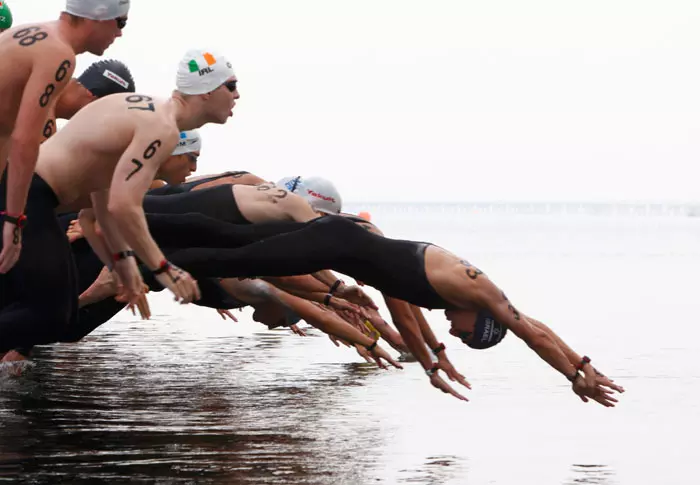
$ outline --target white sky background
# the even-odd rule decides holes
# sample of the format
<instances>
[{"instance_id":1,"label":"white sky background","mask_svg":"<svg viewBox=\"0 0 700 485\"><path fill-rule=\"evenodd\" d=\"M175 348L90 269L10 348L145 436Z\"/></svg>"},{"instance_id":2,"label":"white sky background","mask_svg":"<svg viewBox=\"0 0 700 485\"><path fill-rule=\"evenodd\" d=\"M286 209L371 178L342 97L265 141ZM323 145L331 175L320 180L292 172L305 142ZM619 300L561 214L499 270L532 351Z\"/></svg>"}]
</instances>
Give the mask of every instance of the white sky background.
<instances>
[{"instance_id":1,"label":"white sky background","mask_svg":"<svg viewBox=\"0 0 700 485\"><path fill-rule=\"evenodd\" d=\"M600 200L699 201L700 131L700 2L696 0L352 0L134 0L125 34L104 55L124 61L133 72L139 92L167 96L174 87L176 65L187 48L206 48L226 54L237 72L241 99L227 125L203 127L204 146L198 174L244 169L274 181L286 175L322 175L334 180L346 201ZM64 0L10 0L16 24L55 18L64 6ZM78 73L96 59L87 53L79 58Z\"/></svg>"}]
</instances>

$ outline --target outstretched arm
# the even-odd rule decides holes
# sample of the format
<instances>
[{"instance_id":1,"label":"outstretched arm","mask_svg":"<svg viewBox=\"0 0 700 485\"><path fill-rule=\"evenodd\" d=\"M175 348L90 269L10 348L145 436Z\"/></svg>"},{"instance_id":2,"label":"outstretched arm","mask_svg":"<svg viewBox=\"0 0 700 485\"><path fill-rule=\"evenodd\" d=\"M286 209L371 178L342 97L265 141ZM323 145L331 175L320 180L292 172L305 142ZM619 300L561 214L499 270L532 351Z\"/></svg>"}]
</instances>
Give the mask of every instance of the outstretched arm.
<instances>
[{"instance_id":1,"label":"outstretched arm","mask_svg":"<svg viewBox=\"0 0 700 485\"><path fill-rule=\"evenodd\" d=\"M25 85L11 138L9 153L9 166L7 170L7 189L5 211L10 218L21 218L24 214L30 184L36 165L45 125L58 97L71 77L74 69L74 55L61 45L50 41L40 42L48 36L38 27L29 27L23 31L31 31L16 41L25 48L37 44L33 49L34 61L31 74ZM7 273L16 263L21 253L21 226L6 218L2 228L3 247L0 253L0 273ZM23 30L19 30L13 35L17 36Z\"/></svg>"},{"instance_id":2,"label":"outstretched arm","mask_svg":"<svg viewBox=\"0 0 700 485\"><path fill-rule=\"evenodd\" d=\"M392 315L392 319L402 337L404 342L414 356L420 363L424 370L429 373L431 384L446 393L448 393L461 400L468 400L464 396L456 392L439 376L433 363L424 338L410 306L407 302L393 298L384 295L385 300L387 307Z\"/></svg>"},{"instance_id":3,"label":"outstretched arm","mask_svg":"<svg viewBox=\"0 0 700 485\"><path fill-rule=\"evenodd\" d=\"M476 270L459 275L461 296L464 300L465 304L474 303L481 307L489 310L497 321L509 328L545 361L572 382L572 389L585 403L589 397L595 400L604 406L611 407L616 400L610 395L610 390L600 386L594 370L590 365L585 365L581 369L581 363L572 362L573 352L552 330L540 323L535 324L517 310L502 291L497 287L480 271ZM580 378L579 370L583 370L585 374L584 378Z\"/></svg>"},{"instance_id":4,"label":"outstretched arm","mask_svg":"<svg viewBox=\"0 0 700 485\"><path fill-rule=\"evenodd\" d=\"M471 386L462 374L458 372L449 359L447 355L445 345L439 342L434 334L421 309L414 305L410 305L413 314L420 327L423 336L431 351L438 359L438 365L447 375L451 381L456 381L471 390Z\"/></svg>"}]
</instances>

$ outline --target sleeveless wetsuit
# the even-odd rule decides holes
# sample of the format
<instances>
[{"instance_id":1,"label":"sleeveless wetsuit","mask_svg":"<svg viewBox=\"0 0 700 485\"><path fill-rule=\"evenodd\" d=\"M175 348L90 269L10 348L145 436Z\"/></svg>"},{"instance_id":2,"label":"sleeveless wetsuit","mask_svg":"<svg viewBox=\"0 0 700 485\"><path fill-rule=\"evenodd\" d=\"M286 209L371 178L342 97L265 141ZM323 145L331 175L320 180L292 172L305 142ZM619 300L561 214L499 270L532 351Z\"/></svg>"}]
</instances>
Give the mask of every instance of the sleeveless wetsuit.
<instances>
[{"instance_id":1,"label":"sleeveless wetsuit","mask_svg":"<svg viewBox=\"0 0 700 485\"><path fill-rule=\"evenodd\" d=\"M52 342L68 326L76 323L78 312L77 300L78 296L76 271L69 243L59 224L54 211L58 204L58 199L49 185L35 173L32 178L25 211L28 223L22 232L22 250L17 264L6 274L0 274L0 352L28 345ZM5 210L7 174L3 174L0 184L0 211Z\"/></svg>"},{"instance_id":2,"label":"sleeveless wetsuit","mask_svg":"<svg viewBox=\"0 0 700 485\"><path fill-rule=\"evenodd\" d=\"M199 213L216 219L235 224L251 224L243 216L237 205L231 185L222 185L209 188L169 195L162 195L158 196L146 195L143 204L144 212L160 214L174 214Z\"/></svg>"},{"instance_id":3,"label":"sleeveless wetsuit","mask_svg":"<svg viewBox=\"0 0 700 485\"><path fill-rule=\"evenodd\" d=\"M77 322L66 329L56 340L62 342L77 342L89 334L101 325L107 322L123 309L127 305L116 301L112 296L99 302L80 308ZM85 291L97 278L103 267L102 263L84 238L72 242L71 247L75 259L78 276L79 293ZM203 298L194 302L195 305L216 309L234 309L248 305L237 300L222 288L216 279L203 278L197 281ZM139 266L145 284L154 292L158 292L164 289L144 266ZM78 213L67 214L63 221L77 219ZM167 257L170 252L166 249L164 253Z\"/></svg>"},{"instance_id":4,"label":"sleeveless wetsuit","mask_svg":"<svg viewBox=\"0 0 700 485\"><path fill-rule=\"evenodd\" d=\"M55 335L51 341L47 338L39 339L34 345L52 343L56 341L63 342L77 342L119 313L126 305L110 297L94 304L78 309L78 318ZM70 249L75 262L77 291L78 295L87 289L97 278L103 267L101 260L93 251L86 239L79 239L70 244ZM236 299L223 289L216 279L200 279L198 283L202 295L202 299L192 302L196 305L216 309L235 309L248 305ZM158 292L164 289L144 266L140 266L141 272L145 282L153 292ZM57 220L64 240L70 221L78 218L78 213L65 213ZM20 347L15 349L27 357L31 348L30 344L26 342ZM41 296L42 306L46 300ZM166 258L169 251L165 250Z\"/></svg>"},{"instance_id":5,"label":"sleeveless wetsuit","mask_svg":"<svg viewBox=\"0 0 700 485\"><path fill-rule=\"evenodd\" d=\"M196 277L238 277L303 275L326 269L335 270L359 280L390 296L427 308L450 308L454 307L435 292L426 277L424 256L429 243L391 239L376 235L341 216L325 216L306 223L281 222L247 225L228 224L196 214L174 215L147 214L149 229L155 240L162 246L187 248L172 254L170 262L190 272Z\"/></svg>"},{"instance_id":6,"label":"sleeveless wetsuit","mask_svg":"<svg viewBox=\"0 0 700 485\"><path fill-rule=\"evenodd\" d=\"M239 178L250 173L246 171L233 171L231 172L227 172L213 176L200 179L195 181L182 183L183 184L169 185L165 185L165 186L149 190L147 195L169 195L192 191L196 187L206 183L224 178L232 177L233 178Z\"/></svg>"}]
</instances>

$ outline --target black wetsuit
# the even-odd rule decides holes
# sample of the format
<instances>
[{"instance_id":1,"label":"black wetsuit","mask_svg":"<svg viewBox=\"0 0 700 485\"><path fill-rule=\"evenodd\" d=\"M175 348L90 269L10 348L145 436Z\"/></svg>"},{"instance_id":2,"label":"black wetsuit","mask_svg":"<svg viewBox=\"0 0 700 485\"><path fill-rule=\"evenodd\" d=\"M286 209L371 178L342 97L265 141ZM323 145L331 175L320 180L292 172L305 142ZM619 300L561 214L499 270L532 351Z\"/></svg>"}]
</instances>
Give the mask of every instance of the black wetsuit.
<instances>
[{"instance_id":1,"label":"black wetsuit","mask_svg":"<svg viewBox=\"0 0 700 485\"><path fill-rule=\"evenodd\" d=\"M213 176L207 177L191 182L186 182L181 184L171 185L165 185L165 186L149 190L147 195L171 195L191 191L198 186L206 183L224 178L232 177L233 178L239 178L250 173L246 171L233 171L231 172L227 172Z\"/></svg>"},{"instance_id":2,"label":"black wetsuit","mask_svg":"<svg viewBox=\"0 0 700 485\"><path fill-rule=\"evenodd\" d=\"M79 317L76 322L63 330L56 340L62 342L77 342L89 334L101 325L107 322L123 309L126 304L116 301L112 296L101 301L79 309ZM103 264L84 238L73 242L71 246L77 270L78 280L78 292L82 293L94 282L103 268ZM195 305L217 309L231 309L245 307L247 304L237 300L222 288L216 279L202 279L197 281L203 298L194 302ZM141 275L151 291L158 292L164 289L144 266L140 265ZM59 220L63 233L65 233L71 220L77 219L78 213L71 213L62 215ZM19 351L23 354L28 355L26 348ZM169 251L165 250L166 258Z\"/></svg>"},{"instance_id":3,"label":"black wetsuit","mask_svg":"<svg viewBox=\"0 0 700 485\"><path fill-rule=\"evenodd\" d=\"M58 204L58 199L49 185L35 173L32 178L25 210L27 224L22 233L22 250L17 264L6 274L0 274L0 353L22 346L53 342L63 330L77 321L78 309L78 293L76 271L69 243L59 224L54 211ZM6 177L3 173L0 183L0 211L5 210L6 196Z\"/></svg>"},{"instance_id":4,"label":"black wetsuit","mask_svg":"<svg viewBox=\"0 0 700 485\"><path fill-rule=\"evenodd\" d=\"M174 214L199 213L223 221L235 224L251 224L243 215L237 205L231 185L227 184L194 191L188 191L180 193L167 195L145 195L143 204L144 212L160 214Z\"/></svg>"},{"instance_id":5,"label":"black wetsuit","mask_svg":"<svg viewBox=\"0 0 700 485\"><path fill-rule=\"evenodd\" d=\"M170 261L188 271L196 277L226 277L285 276L309 274L324 269L336 270L374 287L385 294L427 308L453 308L450 304L437 294L428 281L425 270L425 252L430 243L391 239L376 235L341 216L325 216L306 223L278 222L243 226L225 223L197 214L173 215L147 214L149 229L155 240L162 246L187 248L170 255Z\"/></svg>"}]
</instances>

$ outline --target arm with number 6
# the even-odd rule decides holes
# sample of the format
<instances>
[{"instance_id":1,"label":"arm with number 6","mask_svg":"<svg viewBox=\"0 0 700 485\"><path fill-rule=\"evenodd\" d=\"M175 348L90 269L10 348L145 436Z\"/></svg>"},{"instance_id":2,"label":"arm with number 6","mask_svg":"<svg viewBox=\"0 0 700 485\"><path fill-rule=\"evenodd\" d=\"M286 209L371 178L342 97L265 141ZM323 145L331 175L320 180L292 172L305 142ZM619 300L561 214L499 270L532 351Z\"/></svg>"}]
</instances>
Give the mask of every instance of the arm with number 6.
<instances>
[{"instance_id":1,"label":"arm with number 6","mask_svg":"<svg viewBox=\"0 0 700 485\"><path fill-rule=\"evenodd\" d=\"M171 154L177 143L179 133L175 130L147 127L146 124L151 120L144 120L142 126L137 127L135 136L130 145L117 163L112 180L108 205L108 213L117 223L120 233L142 262L150 269L156 269L165 258L150 234L142 206L144 197L160 166Z\"/></svg>"},{"instance_id":2,"label":"arm with number 6","mask_svg":"<svg viewBox=\"0 0 700 485\"><path fill-rule=\"evenodd\" d=\"M8 179L5 210L10 216L17 217L24 214L30 183L36 166L39 150L48 116L57 99L67 84L74 71L75 57L70 48L61 44L40 41L46 37L32 37L28 27L17 32L12 36L17 38L21 48L33 49L34 62L31 73L24 87L17 116L11 138L9 156ZM18 259L22 241L17 230L13 240L5 240L7 230L3 230L4 247L0 257L0 274L8 271ZM39 38L35 46L31 47L23 40Z\"/></svg>"},{"instance_id":3,"label":"arm with number 6","mask_svg":"<svg viewBox=\"0 0 700 485\"><path fill-rule=\"evenodd\" d=\"M61 46L57 48L47 44L41 60L36 61L22 94L22 98L11 139L11 146L9 156L7 205L6 211L11 214L21 214L24 210L30 181L36 165L39 149L48 115L52 107L72 76L74 69L74 54Z\"/></svg>"}]
</instances>

